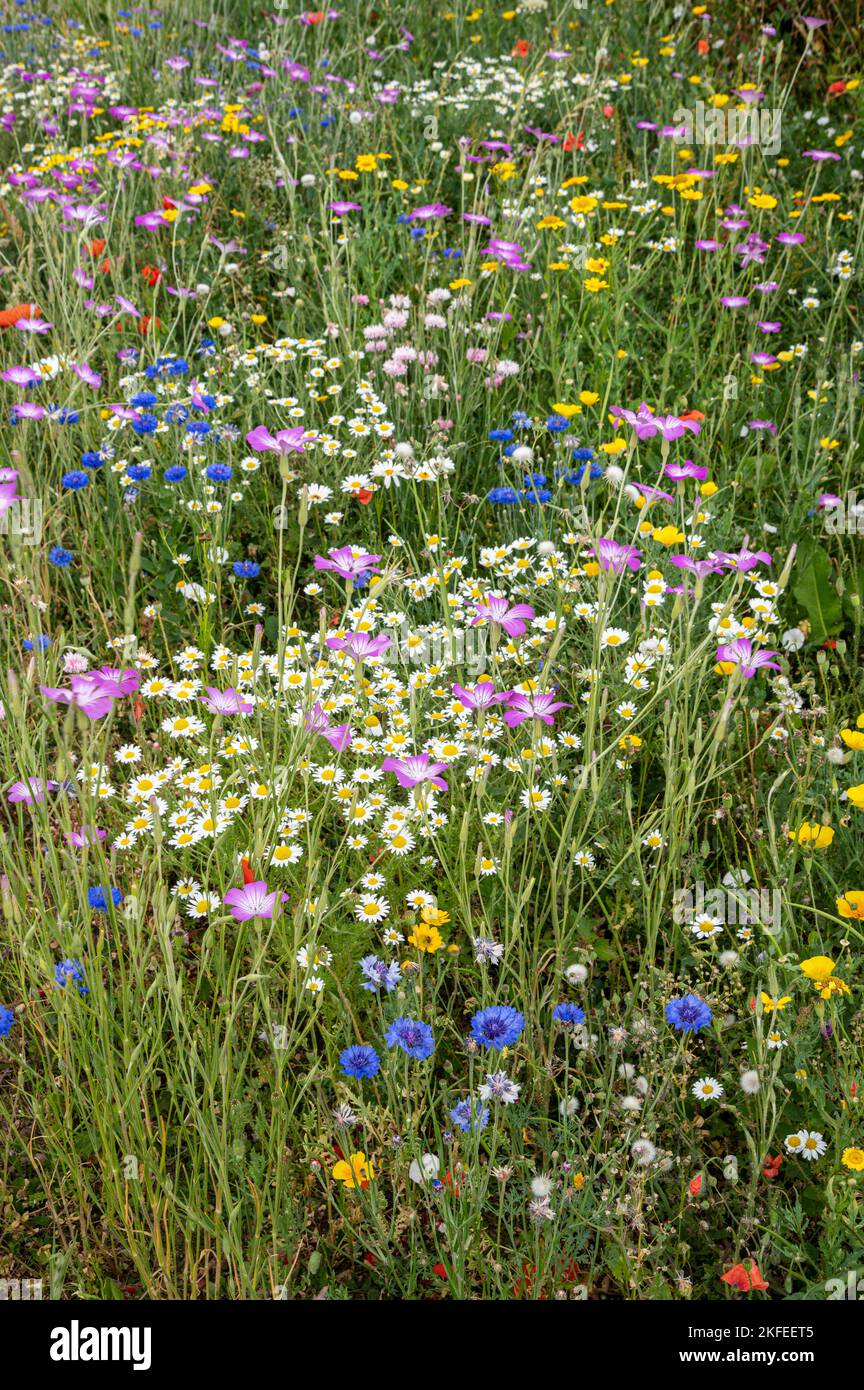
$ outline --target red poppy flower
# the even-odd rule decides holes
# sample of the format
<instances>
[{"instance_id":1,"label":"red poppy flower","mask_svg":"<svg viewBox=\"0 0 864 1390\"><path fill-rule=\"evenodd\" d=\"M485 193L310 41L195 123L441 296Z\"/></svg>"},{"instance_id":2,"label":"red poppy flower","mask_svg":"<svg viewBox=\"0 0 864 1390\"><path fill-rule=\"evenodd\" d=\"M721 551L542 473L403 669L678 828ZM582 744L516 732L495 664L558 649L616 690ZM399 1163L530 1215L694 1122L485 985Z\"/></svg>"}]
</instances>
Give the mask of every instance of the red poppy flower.
<instances>
[{"instance_id":1,"label":"red poppy flower","mask_svg":"<svg viewBox=\"0 0 864 1390\"><path fill-rule=\"evenodd\" d=\"M18 304L0 312L0 329L12 326L22 319L37 318L41 316L41 310L34 304Z\"/></svg>"},{"instance_id":2,"label":"red poppy flower","mask_svg":"<svg viewBox=\"0 0 864 1390\"><path fill-rule=\"evenodd\" d=\"M763 1278L755 1262L751 1262L751 1267L748 1272L743 1263L739 1263L720 1277L722 1281L744 1293L754 1290L763 1290L769 1287L767 1283Z\"/></svg>"}]
</instances>

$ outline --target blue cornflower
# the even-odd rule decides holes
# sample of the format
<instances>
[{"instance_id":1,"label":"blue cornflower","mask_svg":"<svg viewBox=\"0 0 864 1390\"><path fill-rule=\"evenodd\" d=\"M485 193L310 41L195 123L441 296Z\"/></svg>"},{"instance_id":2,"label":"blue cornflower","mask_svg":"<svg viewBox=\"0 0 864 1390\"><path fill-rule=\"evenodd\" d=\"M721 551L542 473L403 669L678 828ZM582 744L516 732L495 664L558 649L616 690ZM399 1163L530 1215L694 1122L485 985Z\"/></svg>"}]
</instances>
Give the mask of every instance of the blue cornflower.
<instances>
[{"instance_id":1,"label":"blue cornflower","mask_svg":"<svg viewBox=\"0 0 864 1390\"><path fill-rule=\"evenodd\" d=\"M516 504L520 500L519 495L512 487L502 486L491 489L486 496L486 500L497 505L509 505Z\"/></svg>"},{"instance_id":2,"label":"blue cornflower","mask_svg":"<svg viewBox=\"0 0 864 1390\"><path fill-rule=\"evenodd\" d=\"M188 362L182 358L176 358L167 366L167 374L172 377L177 376L183 376L188 374L189 370Z\"/></svg>"},{"instance_id":3,"label":"blue cornflower","mask_svg":"<svg viewBox=\"0 0 864 1390\"><path fill-rule=\"evenodd\" d=\"M374 1048L366 1045L353 1045L342 1051L340 1055L340 1063L343 1074L358 1079L364 1079L373 1077L380 1071L380 1060Z\"/></svg>"},{"instance_id":4,"label":"blue cornflower","mask_svg":"<svg viewBox=\"0 0 864 1390\"><path fill-rule=\"evenodd\" d=\"M241 578L256 578L260 573L260 565L254 561L249 560L247 561L238 561L233 564L233 572L236 577Z\"/></svg>"},{"instance_id":5,"label":"blue cornflower","mask_svg":"<svg viewBox=\"0 0 864 1390\"><path fill-rule=\"evenodd\" d=\"M572 452L572 457L578 462L586 462L590 461L595 457L594 450L589 447L577 447Z\"/></svg>"},{"instance_id":6,"label":"blue cornflower","mask_svg":"<svg viewBox=\"0 0 864 1390\"><path fill-rule=\"evenodd\" d=\"M571 1027L583 1024L585 1020L585 1013L580 1007L566 1002L557 1005L553 1011L553 1019L561 1023L566 1027Z\"/></svg>"},{"instance_id":7,"label":"blue cornflower","mask_svg":"<svg viewBox=\"0 0 864 1390\"><path fill-rule=\"evenodd\" d=\"M197 437L203 437L210 433L212 427L208 421L204 420L191 420L186 423L186 431L190 436Z\"/></svg>"},{"instance_id":8,"label":"blue cornflower","mask_svg":"<svg viewBox=\"0 0 864 1390\"><path fill-rule=\"evenodd\" d=\"M81 470L73 470L63 475L61 480L62 486L70 490L80 490L89 486L89 479L86 473Z\"/></svg>"},{"instance_id":9,"label":"blue cornflower","mask_svg":"<svg viewBox=\"0 0 864 1390\"><path fill-rule=\"evenodd\" d=\"M417 1060L424 1060L431 1056L434 1049L434 1041L431 1028L421 1021L406 1016L396 1019L387 1030L385 1040L389 1048L397 1046L409 1056Z\"/></svg>"},{"instance_id":10,"label":"blue cornflower","mask_svg":"<svg viewBox=\"0 0 864 1390\"><path fill-rule=\"evenodd\" d=\"M126 476L135 482L146 481L151 475L151 469L149 465L145 464L133 464L126 467Z\"/></svg>"},{"instance_id":11,"label":"blue cornflower","mask_svg":"<svg viewBox=\"0 0 864 1390\"><path fill-rule=\"evenodd\" d=\"M476 1013L471 1020L471 1035L475 1043L497 1051L516 1043L524 1028L525 1022L523 1014L509 1006L491 1006Z\"/></svg>"},{"instance_id":12,"label":"blue cornflower","mask_svg":"<svg viewBox=\"0 0 864 1390\"><path fill-rule=\"evenodd\" d=\"M580 486L586 470L586 465L584 462L577 470L564 473L565 480L572 485ZM604 475L604 470L599 464L591 461L589 475L590 480L596 480Z\"/></svg>"},{"instance_id":13,"label":"blue cornflower","mask_svg":"<svg viewBox=\"0 0 864 1390\"><path fill-rule=\"evenodd\" d=\"M216 405L216 397L207 393L201 393L199 397L202 403L202 406L195 406L199 409L204 408L212 410Z\"/></svg>"},{"instance_id":14,"label":"blue cornflower","mask_svg":"<svg viewBox=\"0 0 864 1390\"><path fill-rule=\"evenodd\" d=\"M521 429L531 428L533 422L531 416L526 412L518 410L513 412L512 419L514 426Z\"/></svg>"},{"instance_id":15,"label":"blue cornflower","mask_svg":"<svg viewBox=\"0 0 864 1390\"><path fill-rule=\"evenodd\" d=\"M0 1005L0 1038L6 1037L10 1032L15 1020L13 1011L6 1006Z\"/></svg>"},{"instance_id":16,"label":"blue cornflower","mask_svg":"<svg viewBox=\"0 0 864 1390\"><path fill-rule=\"evenodd\" d=\"M564 416L556 414L551 414L546 421L546 427L549 432L554 433L560 433L565 431L568 427L568 422Z\"/></svg>"},{"instance_id":17,"label":"blue cornflower","mask_svg":"<svg viewBox=\"0 0 864 1390\"><path fill-rule=\"evenodd\" d=\"M79 994L83 996L89 992L88 988L84 983L83 963L76 959L66 959L55 965L54 974L56 983L59 988L65 988L68 983L77 985Z\"/></svg>"},{"instance_id":18,"label":"blue cornflower","mask_svg":"<svg viewBox=\"0 0 864 1390\"><path fill-rule=\"evenodd\" d=\"M210 481L219 482L229 481L232 476L233 470L229 464L215 463L208 466L206 470L206 476Z\"/></svg>"},{"instance_id":19,"label":"blue cornflower","mask_svg":"<svg viewBox=\"0 0 864 1390\"><path fill-rule=\"evenodd\" d=\"M483 1106L478 1100L473 1102L467 1098L459 1102L450 1112L450 1119L464 1132L474 1132L479 1133L488 1123L490 1113L488 1108Z\"/></svg>"},{"instance_id":20,"label":"blue cornflower","mask_svg":"<svg viewBox=\"0 0 864 1390\"><path fill-rule=\"evenodd\" d=\"M137 393L130 398L129 404L133 407L139 409L144 409L156 404L158 400L158 396L154 393L149 391L143 391Z\"/></svg>"},{"instance_id":21,"label":"blue cornflower","mask_svg":"<svg viewBox=\"0 0 864 1390\"><path fill-rule=\"evenodd\" d=\"M182 465L171 465L163 474L164 480L170 483L181 482L187 475L188 470Z\"/></svg>"},{"instance_id":22,"label":"blue cornflower","mask_svg":"<svg viewBox=\"0 0 864 1390\"><path fill-rule=\"evenodd\" d=\"M94 470L101 468L104 463L104 459L100 452L96 451L88 451L82 453L81 462L83 467Z\"/></svg>"},{"instance_id":23,"label":"blue cornflower","mask_svg":"<svg viewBox=\"0 0 864 1390\"><path fill-rule=\"evenodd\" d=\"M190 412L186 407L180 404L175 404L167 408L164 414L164 421L169 424L180 424L184 423L188 420Z\"/></svg>"},{"instance_id":24,"label":"blue cornflower","mask_svg":"<svg viewBox=\"0 0 864 1390\"><path fill-rule=\"evenodd\" d=\"M53 417L57 423L64 425L71 424L78 424L80 417L80 412L62 406Z\"/></svg>"},{"instance_id":25,"label":"blue cornflower","mask_svg":"<svg viewBox=\"0 0 864 1390\"><path fill-rule=\"evenodd\" d=\"M158 417L150 413L144 413L132 422L132 428L134 432L140 436L151 434L155 432L159 424Z\"/></svg>"},{"instance_id":26,"label":"blue cornflower","mask_svg":"<svg viewBox=\"0 0 864 1390\"><path fill-rule=\"evenodd\" d=\"M53 546L49 551L48 559L50 564L55 567L62 568L67 567L72 564L74 557L73 553L59 546Z\"/></svg>"},{"instance_id":27,"label":"blue cornflower","mask_svg":"<svg viewBox=\"0 0 864 1390\"><path fill-rule=\"evenodd\" d=\"M41 634L34 638L28 638L24 640L22 644L24 651L29 652L36 650L42 652L47 651L51 644L51 639L47 635Z\"/></svg>"},{"instance_id":28,"label":"blue cornflower","mask_svg":"<svg viewBox=\"0 0 864 1390\"><path fill-rule=\"evenodd\" d=\"M548 502L552 497L552 492L547 488L535 488L526 491L523 495L524 499L530 504L535 504Z\"/></svg>"},{"instance_id":29,"label":"blue cornflower","mask_svg":"<svg viewBox=\"0 0 864 1390\"><path fill-rule=\"evenodd\" d=\"M671 1000L665 1007L665 1020L674 1026L676 1030L684 1032L692 1031L697 1032L711 1024L712 1016L710 1007L700 998L693 994L688 994L683 997Z\"/></svg>"},{"instance_id":30,"label":"blue cornflower","mask_svg":"<svg viewBox=\"0 0 864 1390\"><path fill-rule=\"evenodd\" d=\"M402 978L399 966L397 962L386 963L374 955L368 955L360 960L361 971L366 978L362 986L364 990L377 993L379 988L383 988L387 993L392 992L399 984Z\"/></svg>"},{"instance_id":31,"label":"blue cornflower","mask_svg":"<svg viewBox=\"0 0 864 1390\"><path fill-rule=\"evenodd\" d=\"M487 437L492 441L501 442L508 442L513 439L513 431L506 428L490 430Z\"/></svg>"},{"instance_id":32,"label":"blue cornflower","mask_svg":"<svg viewBox=\"0 0 864 1390\"><path fill-rule=\"evenodd\" d=\"M118 888L114 887L107 889L101 886L93 886L88 889L88 903L93 911L108 911L108 896L109 892L114 906L118 906L123 902L122 894Z\"/></svg>"}]
</instances>

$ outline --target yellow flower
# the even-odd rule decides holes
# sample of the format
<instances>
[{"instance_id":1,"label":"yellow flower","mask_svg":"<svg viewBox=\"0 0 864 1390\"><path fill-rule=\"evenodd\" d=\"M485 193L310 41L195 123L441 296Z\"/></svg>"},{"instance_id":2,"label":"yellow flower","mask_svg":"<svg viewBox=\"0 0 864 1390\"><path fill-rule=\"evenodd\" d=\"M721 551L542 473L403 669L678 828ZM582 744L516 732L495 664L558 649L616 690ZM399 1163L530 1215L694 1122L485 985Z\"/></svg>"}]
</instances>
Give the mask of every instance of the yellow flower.
<instances>
[{"instance_id":1,"label":"yellow flower","mask_svg":"<svg viewBox=\"0 0 864 1390\"><path fill-rule=\"evenodd\" d=\"M864 749L864 732L845 728L840 731L840 736L844 743L851 749L858 751Z\"/></svg>"},{"instance_id":2,"label":"yellow flower","mask_svg":"<svg viewBox=\"0 0 864 1390\"><path fill-rule=\"evenodd\" d=\"M832 843L835 833L832 827L820 824L804 822L796 831L789 831L789 838L796 841L801 845L811 845L816 849L828 848ZM864 785L860 789L862 793L862 802L864 802Z\"/></svg>"},{"instance_id":3,"label":"yellow flower","mask_svg":"<svg viewBox=\"0 0 864 1390\"><path fill-rule=\"evenodd\" d=\"M684 534L672 525L668 525L662 528L655 529L652 534L654 540L667 547L680 543L685 539Z\"/></svg>"},{"instance_id":4,"label":"yellow flower","mask_svg":"<svg viewBox=\"0 0 864 1390\"><path fill-rule=\"evenodd\" d=\"M864 809L864 784L861 784L847 789L847 800L858 809Z\"/></svg>"},{"instance_id":5,"label":"yellow flower","mask_svg":"<svg viewBox=\"0 0 864 1390\"><path fill-rule=\"evenodd\" d=\"M417 925L407 939L410 944L422 952L433 954L445 944L439 932L435 926L423 926Z\"/></svg>"},{"instance_id":6,"label":"yellow flower","mask_svg":"<svg viewBox=\"0 0 864 1390\"><path fill-rule=\"evenodd\" d=\"M857 1172L864 1171L864 1150L856 1147L848 1147L843 1152L841 1159L842 1163L847 1167Z\"/></svg>"},{"instance_id":7,"label":"yellow flower","mask_svg":"<svg viewBox=\"0 0 864 1390\"><path fill-rule=\"evenodd\" d=\"M599 395L598 393L585 390L585 391L580 392L579 399L582 404L588 406L596 404L599 399Z\"/></svg>"},{"instance_id":8,"label":"yellow flower","mask_svg":"<svg viewBox=\"0 0 864 1390\"><path fill-rule=\"evenodd\" d=\"M559 402L552 404L552 411L566 419L568 419L580 413L580 407L574 404L570 404Z\"/></svg>"},{"instance_id":9,"label":"yellow flower","mask_svg":"<svg viewBox=\"0 0 864 1390\"><path fill-rule=\"evenodd\" d=\"M763 991L759 994L763 1007L765 1013L769 1013L782 1011L792 1000L792 996L783 996L775 1000L769 995Z\"/></svg>"},{"instance_id":10,"label":"yellow flower","mask_svg":"<svg viewBox=\"0 0 864 1390\"><path fill-rule=\"evenodd\" d=\"M836 964L832 959L825 956L814 956L800 963L800 968L807 978L819 984L824 983L832 974Z\"/></svg>"},{"instance_id":11,"label":"yellow flower","mask_svg":"<svg viewBox=\"0 0 864 1390\"><path fill-rule=\"evenodd\" d=\"M447 912L431 906L425 906L421 912L421 917L424 923L431 926L440 927L446 925L450 920L450 916Z\"/></svg>"},{"instance_id":12,"label":"yellow flower","mask_svg":"<svg viewBox=\"0 0 864 1390\"><path fill-rule=\"evenodd\" d=\"M364 1152L355 1152L350 1155L348 1160L341 1160L335 1164L332 1170L332 1177L350 1189L358 1187L365 1188L374 1177L374 1170L371 1162L367 1162Z\"/></svg>"},{"instance_id":13,"label":"yellow flower","mask_svg":"<svg viewBox=\"0 0 864 1390\"><path fill-rule=\"evenodd\" d=\"M842 897L836 900L837 911L840 917L848 919L864 919L864 891L858 890L847 890Z\"/></svg>"}]
</instances>

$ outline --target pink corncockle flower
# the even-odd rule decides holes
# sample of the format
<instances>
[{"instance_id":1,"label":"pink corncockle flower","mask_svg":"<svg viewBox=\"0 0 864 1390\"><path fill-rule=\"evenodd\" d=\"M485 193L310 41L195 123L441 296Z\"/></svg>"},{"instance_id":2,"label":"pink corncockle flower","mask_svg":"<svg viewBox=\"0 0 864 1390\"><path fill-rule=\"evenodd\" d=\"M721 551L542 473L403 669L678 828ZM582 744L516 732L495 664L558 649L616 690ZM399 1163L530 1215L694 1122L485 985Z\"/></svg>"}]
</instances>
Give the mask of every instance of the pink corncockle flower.
<instances>
[{"instance_id":1,"label":"pink corncockle flower","mask_svg":"<svg viewBox=\"0 0 864 1390\"><path fill-rule=\"evenodd\" d=\"M0 518L11 508L14 503L21 500L17 492L17 482L18 474L16 470L4 470L0 474Z\"/></svg>"},{"instance_id":2,"label":"pink corncockle flower","mask_svg":"<svg viewBox=\"0 0 864 1390\"><path fill-rule=\"evenodd\" d=\"M249 714L254 707L252 702L243 699L240 693L234 687L229 687L222 691L215 687L205 686L206 695L199 696L200 700L209 711L218 714Z\"/></svg>"},{"instance_id":3,"label":"pink corncockle flower","mask_svg":"<svg viewBox=\"0 0 864 1390\"><path fill-rule=\"evenodd\" d=\"M457 683L453 684L451 688L459 701L465 708L476 711L484 710L506 701L510 698L511 692L497 692L492 682L487 680L478 682L472 689L466 688Z\"/></svg>"},{"instance_id":4,"label":"pink corncockle flower","mask_svg":"<svg viewBox=\"0 0 864 1390\"><path fill-rule=\"evenodd\" d=\"M770 659L779 652L771 650L755 650L749 639L739 638L729 643L718 646L716 656L718 662L731 663L738 667L742 676L748 679L754 677L758 669L765 667L779 671L781 667Z\"/></svg>"},{"instance_id":5,"label":"pink corncockle flower","mask_svg":"<svg viewBox=\"0 0 864 1390\"><path fill-rule=\"evenodd\" d=\"M323 709L320 702L316 702L311 712L305 716L304 724L308 731L323 736L331 745L336 752L342 752L350 745L352 738L352 730L348 724L336 725L330 724L327 714Z\"/></svg>"},{"instance_id":6,"label":"pink corncockle flower","mask_svg":"<svg viewBox=\"0 0 864 1390\"><path fill-rule=\"evenodd\" d=\"M695 463L691 460L687 459L680 463L667 461L664 467L664 471L667 476L675 480L683 480L689 478L694 478L703 482L707 477L707 467Z\"/></svg>"},{"instance_id":7,"label":"pink corncockle flower","mask_svg":"<svg viewBox=\"0 0 864 1390\"><path fill-rule=\"evenodd\" d=\"M625 567L635 572L641 567L641 552L634 546L620 543L611 538L601 537L592 550L603 570L607 572L622 573Z\"/></svg>"},{"instance_id":8,"label":"pink corncockle flower","mask_svg":"<svg viewBox=\"0 0 864 1390\"><path fill-rule=\"evenodd\" d=\"M555 700L556 691L552 691L528 695L513 691L509 697L509 706L504 715L504 722L512 729L527 719L535 719L547 725L554 725L554 713L562 708L573 708L569 703Z\"/></svg>"},{"instance_id":9,"label":"pink corncockle flower","mask_svg":"<svg viewBox=\"0 0 864 1390\"><path fill-rule=\"evenodd\" d=\"M120 311L124 313L128 314L137 320L143 317L141 310L136 307L129 299L122 295L116 295L115 301Z\"/></svg>"},{"instance_id":10,"label":"pink corncockle flower","mask_svg":"<svg viewBox=\"0 0 864 1390\"><path fill-rule=\"evenodd\" d=\"M371 573L381 573L375 567L382 557L362 551L356 551L350 544L339 548L331 548L328 552L329 559L317 554L314 559L314 569L321 571L333 571L343 579L354 581Z\"/></svg>"},{"instance_id":11,"label":"pink corncockle flower","mask_svg":"<svg viewBox=\"0 0 864 1390\"><path fill-rule=\"evenodd\" d=\"M499 627L511 637L522 636L526 629L526 621L534 620L534 608L527 604L518 604L511 607L508 599L495 595L490 595L483 601L475 604L476 616L470 625L475 626L487 621L494 627Z\"/></svg>"},{"instance_id":12,"label":"pink corncockle flower","mask_svg":"<svg viewBox=\"0 0 864 1390\"><path fill-rule=\"evenodd\" d=\"M420 206L409 214L409 219L427 220L435 218L442 218L447 216L453 211L450 207L440 202Z\"/></svg>"},{"instance_id":13,"label":"pink corncockle flower","mask_svg":"<svg viewBox=\"0 0 864 1390\"><path fill-rule=\"evenodd\" d=\"M391 639L382 635L374 637L369 633L363 632L353 632L344 637L328 637L325 644L332 649L344 652L357 662L378 657L391 646Z\"/></svg>"},{"instance_id":14,"label":"pink corncockle flower","mask_svg":"<svg viewBox=\"0 0 864 1390\"><path fill-rule=\"evenodd\" d=\"M274 436L262 424L246 434L246 442L255 452L272 451L284 456L292 452L304 452L304 440L305 430L301 427L297 427L278 431Z\"/></svg>"},{"instance_id":15,"label":"pink corncockle flower","mask_svg":"<svg viewBox=\"0 0 864 1390\"><path fill-rule=\"evenodd\" d=\"M136 692L139 688L140 678L138 671L134 669L121 670L107 666L86 673L86 678L93 683L100 692L114 699L118 699Z\"/></svg>"},{"instance_id":16,"label":"pink corncockle flower","mask_svg":"<svg viewBox=\"0 0 864 1390\"><path fill-rule=\"evenodd\" d=\"M702 578L710 574L718 574L723 572L723 563L717 559L696 560L684 554L676 554L669 557L671 563L677 568L686 570Z\"/></svg>"},{"instance_id":17,"label":"pink corncockle flower","mask_svg":"<svg viewBox=\"0 0 864 1390\"><path fill-rule=\"evenodd\" d=\"M386 757L381 764L381 771L393 771L400 786L410 789L428 783L443 791L449 790L448 784L439 774L447 769L447 764L442 762L432 762L428 754L424 753L403 758Z\"/></svg>"},{"instance_id":18,"label":"pink corncockle flower","mask_svg":"<svg viewBox=\"0 0 864 1390\"><path fill-rule=\"evenodd\" d=\"M231 909L232 916L238 921L243 922L255 919L272 919L278 895L282 904L289 901L288 893L269 892L266 881L254 880L239 888L232 888L225 895L223 903Z\"/></svg>"},{"instance_id":19,"label":"pink corncockle flower","mask_svg":"<svg viewBox=\"0 0 864 1390\"><path fill-rule=\"evenodd\" d=\"M649 501L661 500L673 502L674 498L668 493L653 486L631 480L627 483L626 487Z\"/></svg>"},{"instance_id":20,"label":"pink corncockle flower","mask_svg":"<svg viewBox=\"0 0 864 1390\"><path fill-rule=\"evenodd\" d=\"M39 373L26 366L16 364L0 373L0 379L18 386L27 387L39 384L42 379Z\"/></svg>"},{"instance_id":21,"label":"pink corncockle flower","mask_svg":"<svg viewBox=\"0 0 864 1390\"><path fill-rule=\"evenodd\" d=\"M40 685L41 692L52 702L58 704L73 705L88 719L92 721L103 718L110 713L114 705L114 698L99 689L88 675L72 675L72 688L68 690Z\"/></svg>"},{"instance_id":22,"label":"pink corncockle flower","mask_svg":"<svg viewBox=\"0 0 864 1390\"><path fill-rule=\"evenodd\" d=\"M753 551L743 546L739 552L727 552L719 551L713 553L713 558L721 561L728 566L745 573L754 568L760 563L768 565L772 563L772 556L766 551Z\"/></svg>"},{"instance_id":23,"label":"pink corncockle flower","mask_svg":"<svg viewBox=\"0 0 864 1390\"><path fill-rule=\"evenodd\" d=\"M87 385L96 389L102 384L102 376L94 370L86 363L71 363L72 371Z\"/></svg>"},{"instance_id":24,"label":"pink corncockle flower","mask_svg":"<svg viewBox=\"0 0 864 1390\"><path fill-rule=\"evenodd\" d=\"M67 832L65 837L70 847L79 848L92 845L106 838L107 832L99 827L83 827L79 830Z\"/></svg>"},{"instance_id":25,"label":"pink corncockle flower","mask_svg":"<svg viewBox=\"0 0 864 1390\"><path fill-rule=\"evenodd\" d=\"M673 416L659 416L654 414L643 401L636 412L615 406L610 408L609 414L616 419L622 419L631 425L638 439L643 440L651 439L660 433L664 440L671 441L682 437L687 430L696 435L700 434L701 424L693 419L683 419Z\"/></svg>"},{"instance_id":26,"label":"pink corncockle flower","mask_svg":"<svg viewBox=\"0 0 864 1390\"><path fill-rule=\"evenodd\" d=\"M33 402L20 402L12 405L10 413L15 420L27 420L40 421L45 418L47 411L45 407Z\"/></svg>"},{"instance_id":27,"label":"pink corncockle flower","mask_svg":"<svg viewBox=\"0 0 864 1390\"><path fill-rule=\"evenodd\" d=\"M730 295L721 297L720 302L724 307L735 308L745 307L749 305L749 297L738 295Z\"/></svg>"},{"instance_id":28,"label":"pink corncockle flower","mask_svg":"<svg viewBox=\"0 0 864 1390\"><path fill-rule=\"evenodd\" d=\"M26 333L42 335L50 331L55 325L40 319L22 317L16 321L14 327L20 331Z\"/></svg>"},{"instance_id":29,"label":"pink corncockle flower","mask_svg":"<svg viewBox=\"0 0 864 1390\"><path fill-rule=\"evenodd\" d=\"M29 777L11 785L7 793L7 799L10 803L17 804L32 805L43 802L48 791L58 790L59 783L50 779L46 781L37 777Z\"/></svg>"},{"instance_id":30,"label":"pink corncockle flower","mask_svg":"<svg viewBox=\"0 0 864 1390\"><path fill-rule=\"evenodd\" d=\"M339 200L328 204L329 210L339 217L352 211L358 211L362 210L361 204L345 200Z\"/></svg>"},{"instance_id":31,"label":"pink corncockle flower","mask_svg":"<svg viewBox=\"0 0 864 1390\"><path fill-rule=\"evenodd\" d=\"M828 161L840 162L842 156L832 151L808 150L802 152L802 156L810 159L817 163ZM15 326L21 326L20 322Z\"/></svg>"}]
</instances>

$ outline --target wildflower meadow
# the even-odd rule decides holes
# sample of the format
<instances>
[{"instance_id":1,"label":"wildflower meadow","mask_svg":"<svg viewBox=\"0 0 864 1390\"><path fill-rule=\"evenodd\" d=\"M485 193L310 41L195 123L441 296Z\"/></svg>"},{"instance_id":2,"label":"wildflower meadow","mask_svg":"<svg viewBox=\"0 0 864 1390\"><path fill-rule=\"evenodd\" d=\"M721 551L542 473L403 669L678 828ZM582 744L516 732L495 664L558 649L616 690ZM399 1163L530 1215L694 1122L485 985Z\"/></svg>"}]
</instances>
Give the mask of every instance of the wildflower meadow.
<instances>
[{"instance_id":1,"label":"wildflower meadow","mask_svg":"<svg viewBox=\"0 0 864 1390\"><path fill-rule=\"evenodd\" d=\"M718 1302L735 1308L864 1297L864 708L861 244L862 154L860 1L678 4L649 0L506 0L409 6L386 0L302 13L287 0L167 0L122 8L97 0L8 0L0 24L0 909L0 1292L4 1298L133 1302L412 1301Z\"/></svg>"}]
</instances>

